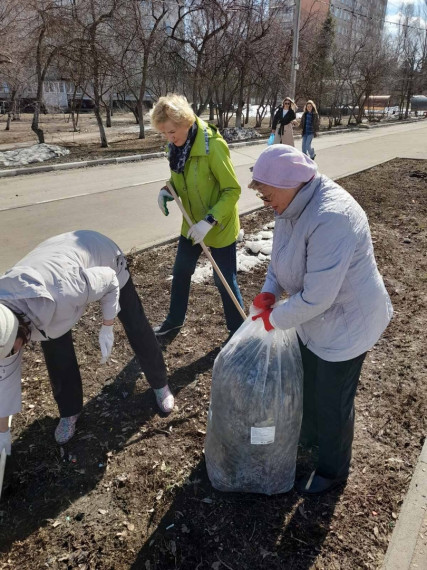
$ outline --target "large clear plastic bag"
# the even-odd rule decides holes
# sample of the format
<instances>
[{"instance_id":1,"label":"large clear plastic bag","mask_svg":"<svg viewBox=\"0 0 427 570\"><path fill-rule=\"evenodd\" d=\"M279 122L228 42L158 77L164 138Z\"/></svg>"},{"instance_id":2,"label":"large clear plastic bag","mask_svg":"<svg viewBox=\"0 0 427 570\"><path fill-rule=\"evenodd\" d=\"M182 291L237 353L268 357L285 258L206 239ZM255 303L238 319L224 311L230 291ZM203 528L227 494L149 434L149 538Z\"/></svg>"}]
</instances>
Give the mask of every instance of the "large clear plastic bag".
<instances>
[{"instance_id":1,"label":"large clear plastic bag","mask_svg":"<svg viewBox=\"0 0 427 570\"><path fill-rule=\"evenodd\" d=\"M250 316L218 355L214 363L210 405L205 446L205 456L208 475L213 487L221 491L262 493L269 495L287 492L294 486L296 458L302 415L302 397L303 375L301 357L295 329L266 331L261 318L254 321Z\"/></svg>"}]
</instances>

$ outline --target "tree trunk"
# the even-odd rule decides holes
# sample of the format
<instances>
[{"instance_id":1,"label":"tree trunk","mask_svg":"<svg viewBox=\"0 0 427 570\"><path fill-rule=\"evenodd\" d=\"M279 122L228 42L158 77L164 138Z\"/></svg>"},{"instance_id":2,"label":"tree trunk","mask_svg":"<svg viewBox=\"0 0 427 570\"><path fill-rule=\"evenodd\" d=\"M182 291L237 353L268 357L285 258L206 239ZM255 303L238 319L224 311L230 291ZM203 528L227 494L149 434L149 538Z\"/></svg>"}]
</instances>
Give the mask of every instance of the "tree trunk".
<instances>
[{"instance_id":1,"label":"tree trunk","mask_svg":"<svg viewBox=\"0 0 427 570\"><path fill-rule=\"evenodd\" d=\"M94 112L97 122L100 134L101 144L101 148L108 148L108 143L101 115L99 106L95 104L94 108Z\"/></svg>"},{"instance_id":2,"label":"tree trunk","mask_svg":"<svg viewBox=\"0 0 427 570\"><path fill-rule=\"evenodd\" d=\"M112 126L111 117L111 108L109 104L107 104L105 105L106 113L106 127L109 128Z\"/></svg>"},{"instance_id":3,"label":"tree trunk","mask_svg":"<svg viewBox=\"0 0 427 570\"><path fill-rule=\"evenodd\" d=\"M16 105L16 98L17 90L13 88L11 95L10 103L9 108L6 126L4 130L9 131L10 129L10 125L12 118L12 117L15 113Z\"/></svg>"},{"instance_id":4,"label":"tree trunk","mask_svg":"<svg viewBox=\"0 0 427 570\"><path fill-rule=\"evenodd\" d=\"M224 128L224 113L221 107L222 106L218 106L217 113L217 120L219 130Z\"/></svg>"},{"instance_id":5,"label":"tree trunk","mask_svg":"<svg viewBox=\"0 0 427 570\"><path fill-rule=\"evenodd\" d=\"M147 82L148 66L148 55L149 49L145 49L144 52L143 62L141 70L141 82L139 88L139 95L137 101L137 105L139 128L139 139L145 139L144 114L144 99Z\"/></svg>"},{"instance_id":6,"label":"tree trunk","mask_svg":"<svg viewBox=\"0 0 427 570\"><path fill-rule=\"evenodd\" d=\"M246 104L246 112L245 121L245 125L249 123L250 107L250 87L248 90Z\"/></svg>"},{"instance_id":7,"label":"tree trunk","mask_svg":"<svg viewBox=\"0 0 427 570\"><path fill-rule=\"evenodd\" d=\"M408 80L407 97L405 111L404 118L407 119L409 115L410 100L412 96L413 82L413 78L412 69L414 68L411 68L411 72L410 72Z\"/></svg>"},{"instance_id":8,"label":"tree trunk","mask_svg":"<svg viewBox=\"0 0 427 570\"><path fill-rule=\"evenodd\" d=\"M242 115L244 100L243 102L240 98L239 101L239 103L237 107L236 113L235 126L236 128L240 128L243 126L242 123Z\"/></svg>"},{"instance_id":9,"label":"tree trunk","mask_svg":"<svg viewBox=\"0 0 427 570\"><path fill-rule=\"evenodd\" d=\"M143 120L144 114L144 105L142 99L142 97L140 97L137 102L138 115L139 129L139 134L138 138L141 139L145 139L145 135L144 118Z\"/></svg>"},{"instance_id":10,"label":"tree trunk","mask_svg":"<svg viewBox=\"0 0 427 570\"><path fill-rule=\"evenodd\" d=\"M138 110L136 105L134 108L133 106L131 110L134 116L137 125L138 123L139 125L139 115Z\"/></svg>"},{"instance_id":11,"label":"tree trunk","mask_svg":"<svg viewBox=\"0 0 427 570\"><path fill-rule=\"evenodd\" d=\"M76 101L77 87L75 84L74 88L70 106L70 111L72 122L73 128L73 132L78 132L78 111L77 114L77 118L76 115Z\"/></svg>"},{"instance_id":12,"label":"tree trunk","mask_svg":"<svg viewBox=\"0 0 427 570\"><path fill-rule=\"evenodd\" d=\"M31 128L36 135L37 135L39 144L45 143L44 131L39 126L39 120L41 103L38 99L35 104L35 106L32 123Z\"/></svg>"},{"instance_id":13,"label":"tree trunk","mask_svg":"<svg viewBox=\"0 0 427 570\"><path fill-rule=\"evenodd\" d=\"M214 103L211 99L209 102L209 121L212 122L215 120L215 110Z\"/></svg>"}]
</instances>

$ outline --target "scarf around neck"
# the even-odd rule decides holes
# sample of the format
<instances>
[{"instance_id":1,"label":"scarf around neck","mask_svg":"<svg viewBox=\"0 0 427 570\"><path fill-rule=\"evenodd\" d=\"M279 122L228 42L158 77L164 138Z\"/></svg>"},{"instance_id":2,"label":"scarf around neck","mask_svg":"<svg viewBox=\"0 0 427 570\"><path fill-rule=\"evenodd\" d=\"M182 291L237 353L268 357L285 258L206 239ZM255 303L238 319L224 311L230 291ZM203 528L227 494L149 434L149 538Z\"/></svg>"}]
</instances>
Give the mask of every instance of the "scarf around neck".
<instances>
[{"instance_id":1,"label":"scarf around neck","mask_svg":"<svg viewBox=\"0 0 427 570\"><path fill-rule=\"evenodd\" d=\"M172 143L169 143L169 153L168 160L169 158L170 167L173 172L179 173L183 173L186 162L188 158L196 137L198 128L197 123L195 121L189 130L186 142L181 146L179 147Z\"/></svg>"}]
</instances>

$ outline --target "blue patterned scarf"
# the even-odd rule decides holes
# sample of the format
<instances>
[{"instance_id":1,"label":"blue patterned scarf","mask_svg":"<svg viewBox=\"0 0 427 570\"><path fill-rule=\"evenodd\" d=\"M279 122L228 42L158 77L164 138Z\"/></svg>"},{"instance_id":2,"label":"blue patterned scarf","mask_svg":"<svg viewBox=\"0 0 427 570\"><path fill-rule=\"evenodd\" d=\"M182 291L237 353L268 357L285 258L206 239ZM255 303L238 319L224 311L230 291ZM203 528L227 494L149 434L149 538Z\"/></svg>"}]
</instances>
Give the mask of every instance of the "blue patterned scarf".
<instances>
[{"instance_id":1,"label":"blue patterned scarf","mask_svg":"<svg viewBox=\"0 0 427 570\"><path fill-rule=\"evenodd\" d=\"M191 149L196 137L198 128L196 121L189 130L186 142L181 146L179 147L172 143L169 143L169 153L168 157L170 165L171 170L179 174L184 172L185 164L189 156Z\"/></svg>"}]
</instances>

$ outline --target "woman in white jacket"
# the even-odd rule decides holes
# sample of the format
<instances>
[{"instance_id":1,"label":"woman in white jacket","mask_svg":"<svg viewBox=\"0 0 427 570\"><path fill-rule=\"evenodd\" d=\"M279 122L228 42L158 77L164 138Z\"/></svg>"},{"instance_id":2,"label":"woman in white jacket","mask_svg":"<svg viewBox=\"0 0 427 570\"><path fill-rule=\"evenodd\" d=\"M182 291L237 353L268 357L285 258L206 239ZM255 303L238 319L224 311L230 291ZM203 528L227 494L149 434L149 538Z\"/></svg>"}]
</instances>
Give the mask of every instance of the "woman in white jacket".
<instances>
[{"instance_id":1,"label":"woman in white jacket","mask_svg":"<svg viewBox=\"0 0 427 570\"><path fill-rule=\"evenodd\" d=\"M74 435L76 422L83 406L82 382L73 344L71 330L83 314L89 302L100 301L103 320L99 335L102 363L107 361L111 353L114 341L113 328L114 320L117 315L149 383L155 392L157 403L162 411L168 413L173 409L174 400L167 384L166 369L161 350L145 315L128 270L125 256L118 246L107 237L94 231L82 230L59 235L44 241L13 267L0 277L0 452L4 447L9 454L11 438L7 418L21 410L21 365L23 346L30 340L40 340L53 391L61 417L55 432L56 443L64 444Z\"/></svg>"},{"instance_id":2,"label":"woman in white jacket","mask_svg":"<svg viewBox=\"0 0 427 570\"><path fill-rule=\"evenodd\" d=\"M392 316L392 306L376 264L368 221L365 212L349 193L325 176L318 174L315 162L294 148L286 145L274 145L263 151L253 168L253 180L249 187L259 190L262 200L276 211L275 226L271 259L262 293L255 298L253 304L261 312L253 318L262 318L267 330L295 328L298 334L304 370L304 397L301 441L308 445L319 445L318 468L309 476L296 483L296 489L306 493L322 493L344 482L348 478L354 429L354 399L363 362L367 351L376 343ZM284 291L288 296L286 302L274 308Z\"/></svg>"}]
</instances>

